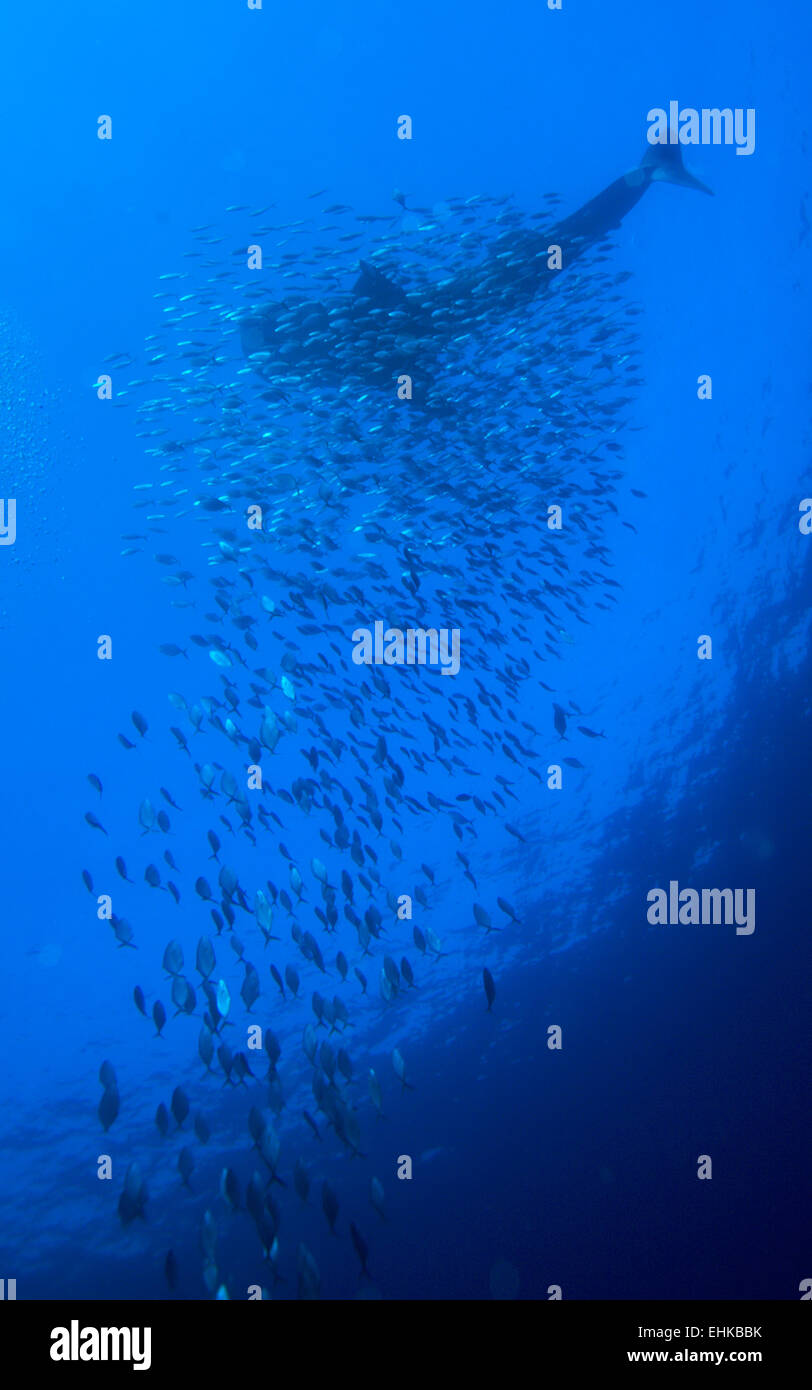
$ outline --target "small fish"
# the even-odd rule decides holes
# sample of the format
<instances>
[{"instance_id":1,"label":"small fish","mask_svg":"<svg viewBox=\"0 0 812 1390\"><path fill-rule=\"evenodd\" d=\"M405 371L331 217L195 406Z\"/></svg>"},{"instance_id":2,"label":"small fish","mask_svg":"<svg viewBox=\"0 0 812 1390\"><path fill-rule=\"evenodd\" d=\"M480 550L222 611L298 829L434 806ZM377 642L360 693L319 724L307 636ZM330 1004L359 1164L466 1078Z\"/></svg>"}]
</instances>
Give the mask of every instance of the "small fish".
<instances>
[{"instance_id":1,"label":"small fish","mask_svg":"<svg viewBox=\"0 0 812 1390\"><path fill-rule=\"evenodd\" d=\"M171 726L170 731L175 737L179 747L191 757L191 755L186 738L183 732L175 726Z\"/></svg>"},{"instance_id":2,"label":"small fish","mask_svg":"<svg viewBox=\"0 0 812 1390\"><path fill-rule=\"evenodd\" d=\"M255 967L248 962L244 965L245 975L240 991L246 1011L250 1013L253 1005L260 996L260 982L258 973Z\"/></svg>"},{"instance_id":3,"label":"small fish","mask_svg":"<svg viewBox=\"0 0 812 1390\"><path fill-rule=\"evenodd\" d=\"M425 933L428 946L438 959L442 957L447 953L442 952L442 943L436 935L431 927L427 927Z\"/></svg>"},{"instance_id":4,"label":"small fish","mask_svg":"<svg viewBox=\"0 0 812 1390\"><path fill-rule=\"evenodd\" d=\"M224 980L219 979L216 990L216 1002L217 1008L222 1018L226 1018L229 1012L231 1000L227 986Z\"/></svg>"},{"instance_id":5,"label":"small fish","mask_svg":"<svg viewBox=\"0 0 812 1390\"><path fill-rule=\"evenodd\" d=\"M173 1002L176 1006L176 1018L180 1013L193 1014L196 1004L196 995L194 990L186 979L181 976L177 976L173 979L171 993Z\"/></svg>"},{"instance_id":6,"label":"small fish","mask_svg":"<svg viewBox=\"0 0 812 1390\"><path fill-rule=\"evenodd\" d=\"M163 967L169 976L177 976L182 972L184 964L184 957L182 948L179 942L173 939L166 946L163 957Z\"/></svg>"},{"instance_id":7,"label":"small fish","mask_svg":"<svg viewBox=\"0 0 812 1390\"><path fill-rule=\"evenodd\" d=\"M265 1027L264 1047L269 1060L270 1068L274 1070L281 1055L281 1047L277 1038L272 1029Z\"/></svg>"},{"instance_id":8,"label":"small fish","mask_svg":"<svg viewBox=\"0 0 812 1390\"><path fill-rule=\"evenodd\" d=\"M406 1073L405 1062L399 1049L395 1048L392 1053L392 1060L394 1069L397 1076L401 1081L403 1089L415 1089L406 1079Z\"/></svg>"},{"instance_id":9,"label":"small fish","mask_svg":"<svg viewBox=\"0 0 812 1390\"><path fill-rule=\"evenodd\" d=\"M478 925L482 927L487 931L491 931L493 928L490 916L484 908L479 903L474 903L473 910L475 919Z\"/></svg>"},{"instance_id":10,"label":"small fish","mask_svg":"<svg viewBox=\"0 0 812 1390\"><path fill-rule=\"evenodd\" d=\"M128 1167L125 1176L124 1190L121 1195L118 1206L119 1214L123 1225L127 1225L137 1217L145 1219L145 1205L147 1198L147 1191L137 1164L132 1162Z\"/></svg>"},{"instance_id":11,"label":"small fish","mask_svg":"<svg viewBox=\"0 0 812 1390\"><path fill-rule=\"evenodd\" d=\"M97 817L93 812L86 812L84 818L87 824L94 828L99 830L107 836L108 833Z\"/></svg>"},{"instance_id":12,"label":"small fish","mask_svg":"<svg viewBox=\"0 0 812 1390\"><path fill-rule=\"evenodd\" d=\"M384 1192L381 1182L373 1175L370 1184L370 1202L382 1219L386 1219L384 1208Z\"/></svg>"},{"instance_id":13,"label":"small fish","mask_svg":"<svg viewBox=\"0 0 812 1390\"><path fill-rule=\"evenodd\" d=\"M216 960L213 946L209 938L204 936L199 939L196 951L196 969L203 979L207 980L215 968Z\"/></svg>"},{"instance_id":14,"label":"small fish","mask_svg":"<svg viewBox=\"0 0 812 1390\"><path fill-rule=\"evenodd\" d=\"M136 949L133 940L133 930L129 923L124 919L115 918L115 914L112 921L114 933L119 943L119 948L129 947Z\"/></svg>"},{"instance_id":15,"label":"small fish","mask_svg":"<svg viewBox=\"0 0 812 1390\"><path fill-rule=\"evenodd\" d=\"M113 1080L111 1084L106 1084L98 1109L99 1118L103 1126L104 1132L108 1131L118 1115L120 1107L119 1093L115 1081L113 1072Z\"/></svg>"},{"instance_id":16,"label":"small fish","mask_svg":"<svg viewBox=\"0 0 812 1390\"><path fill-rule=\"evenodd\" d=\"M368 1249L364 1240L354 1223L350 1221L350 1230L352 1242L361 1264L361 1276L368 1276L367 1260L368 1258Z\"/></svg>"},{"instance_id":17,"label":"small fish","mask_svg":"<svg viewBox=\"0 0 812 1390\"><path fill-rule=\"evenodd\" d=\"M178 1128L182 1128L183 1123L188 1116L190 1108L188 1099L182 1088L178 1086L173 1092L170 1104L170 1108Z\"/></svg>"},{"instance_id":18,"label":"small fish","mask_svg":"<svg viewBox=\"0 0 812 1390\"><path fill-rule=\"evenodd\" d=\"M490 1012L495 999L496 993L494 981L490 972L486 966L483 970L483 982L488 1006L486 1011Z\"/></svg>"},{"instance_id":19,"label":"small fish","mask_svg":"<svg viewBox=\"0 0 812 1390\"><path fill-rule=\"evenodd\" d=\"M240 1205L239 1198L239 1184L237 1178L232 1169L228 1168L224 1168L221 1173L220 1188L221 1195L233 1211L238 1210Z\"/></svg>"},{"instance_id":20,"label":"small fish","mask_svg":"<svg viewBox=\"0 0 812 1390\"><path fill-rule=\"evenodd\" d=\"M304 1109L303 1114L305 1119L312 1130L316 1138L320 1141L322 1137L315 1121L308 1111Z\"/></svg>"},{"instance_id":21,"label":"small fish","mask_svg":"<svg viewBox=\"0 0 812 1390\"><path fill-rule=\"evenodd\" d=\"M322 1183L322 1206L331 1234L335 1235L335 1224L339 1210L339 1204L335 1193L326 1180Z\"/></svg>"}]
</instances>

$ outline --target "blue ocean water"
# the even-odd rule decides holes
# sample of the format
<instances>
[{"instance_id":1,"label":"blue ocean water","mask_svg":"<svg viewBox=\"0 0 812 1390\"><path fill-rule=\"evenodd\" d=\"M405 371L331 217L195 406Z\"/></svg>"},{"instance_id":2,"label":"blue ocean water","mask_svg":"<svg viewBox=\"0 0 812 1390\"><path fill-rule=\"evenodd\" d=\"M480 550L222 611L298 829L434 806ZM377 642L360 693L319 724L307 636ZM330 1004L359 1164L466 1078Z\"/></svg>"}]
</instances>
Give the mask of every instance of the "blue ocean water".
<instances>
[{"instance_id":1,"label":"blue ocean water","mask_svg":"<svg viewBox=\"0 0 812 1390\"><path fill-rule=\"evenodd\" d=\"M805 859L809 819L809 538L798 524L809 491L807 14L783 22L752 2L655 11L639 3L490 6L328 7L107 5L88 0L79 16L49 3L2 20L5 217L0 224L0 493L17 501L17 540L0 549L4 811L0 1277L18 1279L18 1298L242 1298L257 1284L275 1298L296 1298L314 1262L322 1297L595 1299L794 1298L810 1271L804 1140L810 998ZM529 220L553 193L568 214L640 160L649 109L669 104L755 110L756 148L688 147L685 162L716 196L655 185L613 235L604 259L507 343L479 325L493 377L476 378L466 419L370 435L378 398L334 402L307 378L281 406L239 354L237 318L280 291L287 268L311 278L386 241L386 264L461 265L467 253L455 200L502 198ZM384 667L386 694L350 659L352 622L312 594L361 584L368 623L426 617L385 565L394 554L401 572L435 563L461 630L461 675ZM669 885L755 889L755 928L648 924L647 893ZM244 1051L256 1079L230 1086L219 1062L208 1076L197 1054L206 1001L193 963L200 936L209 936L233 1004L214 1045ZM531 489L550 461L523 433L521 367L555 375L564 366L568 427L544 405L567 466L547 499ZM302 1041L316 992L345 1001L350 1025L317 1036L350 1057L353 1079L328 1085L347 1111L319 1110ZM246 1197L251 1173L269 1174L248 1133L252 1105L280 1137L273 1260L266 1259ZM267 789L246 833L222 772L244 782L265 707L282 733L261 759ZM225 518L194 505L258 474L273 453L262 542L243 526L244 493ZM579 335L620 318L633 339L635 385L615 354L616 390ZM548 500L565 511L564 558L543 608L531 573L549 555ZM176 938L197 997L193 1017L175 1017L162 957ZM211 1131L202 1145L187 1120L162 1139L153 1116L179 1085ZM253 1021L279 1038L281 1109L245 1031ZM593 457L585 442L608 391L620 453ZM121 1110L106 1135L97 1115L101 1063L114 1066ZM471 202L471 254L488 245L504 204ZM265 270L233 267L268 205ZM246 898L219 891L207 830L214 829ZM148 1192L142 1215L123 1222L118 1203L134 1164ZM259 974L262 995L247 1014L233 933ZM235 914L219 934L194 883L202 875ZM96 910L100 893L132 927L135 949L122 947ZM161 1039L132 1002L135 985L170 1014ZM336 889L337 929L324 931L316 858ZM385 955L415 972L389 1000L380 979ZM328 798L362 840L359 858L337 843ZM320 478L349 490L346 512L313 503ZM254 895L282 890L265 945ZM299 971L300 998L281 997L269 965ZM383 926L366 953L346 905ZM201 423L203 381L215 391L219 436ZM189 637L228 636L227 668ZM292 925L317 940L325 974L291 937ZM143 830L143 800L168 814L168 830ZM321 1208L325 1181L339 1201L335 1237ZM195 764L215 768L215 799L204 798ZM216 1254L200 1248L206 1211L216 1228ZM176 1169L184 1145L195 1158L188 1189ZM222 1194L224 1169L238 1179L237 1211ZM369 1068L381 1081L383 1119L368 1093ZM310 1178L306 1203L293 1187L297 1159ZM389 899L410 895L413 917L399 921ZM547 768L566 759L562 787L549 790ZM93 384L108 371L116 395L103 402ZM369 1200L373 1176L383 1188L385 1220ZM568 712L565 743L554 727L554 701ZM98 635L112 636L113 661L97 660ZM369 1248L362 1276L350 1221ZM413 139L396 138L401 113L413 116ZM112 117L112 140L96 138L100 115ZM414 927L442 943L421 953ZM482 969L497 986L488 1011ZM337 1132L351 1115L359 1142Z\"/></svg>"}]
</instances>

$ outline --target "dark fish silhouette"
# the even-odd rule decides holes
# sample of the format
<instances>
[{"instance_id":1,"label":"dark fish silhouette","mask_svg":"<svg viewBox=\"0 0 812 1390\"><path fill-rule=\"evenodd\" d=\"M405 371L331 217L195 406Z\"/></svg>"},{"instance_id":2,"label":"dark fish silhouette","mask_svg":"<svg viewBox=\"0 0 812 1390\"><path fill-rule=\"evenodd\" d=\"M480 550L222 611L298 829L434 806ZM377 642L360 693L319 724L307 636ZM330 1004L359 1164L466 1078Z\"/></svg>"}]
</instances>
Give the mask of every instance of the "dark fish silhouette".
<instances>
[{"instance_id":1,"label":"dark fish silhouette","mask_svg":"<svg viewBox=\"0 0 812 1390\"><path fill-rule=\"evenodd\" d=\"M568 715L557 702L553 704L554 716L554 725L556 730L563 739L565 739L567 726L566 722Z\"/></svg>"},{"instance_id":2,"label":"dark fish silhouette","mask_svg":"<svg viewBox=\"0 0 812 1390\"><path fill-rule=\"evenodd\" d=\"M496 996L495 984L492 975L486 966L483 970L483 981L488 1007L488 1012L490 1012Z\"/></svg>"},{"instance_id":3,"label":"dark fish silhouette","mask_svg":"<svg viewBox=\"0 0 812 1390\"><path fill-rule=\"evenodd\" d=\"M335 1236L335 1223L338 1215L339 1205L336 1195L329 1183L325 1180L322 1186L322 1205L324 1213L328 1223L331 1234Z\"/></svg>"},{"instance_id":4,"label":"dark fish silhouette","mask_svg":"<svg viewBox=\"0 0 812 1390\"><path fill-rule=\"evenodd\" d=\"M361 1275L368 1275L369 1272L367 1267L368 1249L364 1240L354 1223L350 1221L350 1230L352 1242L361 1264Z\"/></svg>"},{"instance_id":5,"label":"dark fish silhouette","mask_svg":"<svg viewBox=\"0 0 812 1390\"><path fill-rule=\"evenodd\" d=\"M587 250L615 230L654 182L668 182L710 193L709 189L685 170L679 145L649 145L639 166L620 177L573 214L544 231L514 230L497 239L490 253L480 264L430 288L422 295L409 294L369 261L361 260L350 303L326 304L297 295L263 306L239 323L243 353L254 358L260 372L274 378L303 370L317 371L324 381L343 380L350 371L366 386L390 387L400 374L431 380L432 365L428 354L468 328L473 304L478 312L499 316L516 311L543 292ZM549 246L561 247L561 263L550 266ZM422 404L432 405L430 383Z\"/></svg>"},{"instance_id":6,"label":"dark fish silhouette","mask_svg":"<svg viewBox=\"0 0 812 1390\"><path fill-rule=\"evenodd\" d=\"M118 1116L120 1105L119 1093L115 1081L106 1085L98 1109L99 1118L103 1126L104 1131L107 1132Z\"/></svg>"},{"instance_id":7,"label":"dark fish silhouette","mask_svg":"<svg viewBox=\"0 0 812 1390\"><path fill-rule=\"evenodd\" d=\"M181 1087L176 1087L172 1095L170 1106L172 1114L176 1121L178 1128L181 1128L189 1113L190 1108L188 1099L185 1093Z\"/></svg>"}]
</instances>

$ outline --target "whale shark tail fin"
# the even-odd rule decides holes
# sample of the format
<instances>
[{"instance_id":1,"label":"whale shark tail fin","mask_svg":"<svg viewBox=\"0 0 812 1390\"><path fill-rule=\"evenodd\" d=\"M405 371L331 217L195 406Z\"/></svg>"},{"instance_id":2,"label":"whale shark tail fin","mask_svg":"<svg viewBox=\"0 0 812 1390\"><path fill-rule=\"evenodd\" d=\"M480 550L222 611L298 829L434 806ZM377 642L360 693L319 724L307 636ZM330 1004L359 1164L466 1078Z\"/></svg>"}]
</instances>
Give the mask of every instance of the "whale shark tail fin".
<instances>
[{"instance_id":1,"label":"whale shark tail fin","mask_svg":"<svg viewBox=\"0 0 812 1390\"><path fill-rule=\"evenodd\" d=\"M713 191L685 168L679 144L668 144L649 145L641 162L640 169L648 171L650 181L662 181L697 190L713 196Z\"/></svg>"}]
</instances>

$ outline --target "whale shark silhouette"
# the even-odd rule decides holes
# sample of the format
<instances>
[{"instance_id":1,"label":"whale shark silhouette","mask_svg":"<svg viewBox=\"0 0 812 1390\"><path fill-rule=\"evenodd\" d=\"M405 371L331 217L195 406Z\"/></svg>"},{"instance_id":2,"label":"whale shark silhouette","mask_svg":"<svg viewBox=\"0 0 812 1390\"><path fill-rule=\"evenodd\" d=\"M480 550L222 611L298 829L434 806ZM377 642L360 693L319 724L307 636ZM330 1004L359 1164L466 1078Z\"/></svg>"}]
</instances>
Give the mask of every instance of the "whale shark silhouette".
<instances>
[{"instance_id":1,"label":"whale shark silhouette","mask_svg":"<svg viewBox=\"0 0 812 1390\"><path fill-rule=\"evenodd\" d=\"M264 377L283 387L285 377L310 373L327 382L354 380L364 384L390 387L404 374L417 379L432 375L438 349L474 317L514 313L545 290L580 257L616 229L653 183L665 182L711 194L711 190L684 168L679 145L661 144L648 147L639 166L617 179L574 213L543 231L513 229L495 240L484 260L439 284L408 292L367 260L359 261L359 273L350 293L326 303L297 294L272 302L240 320L242 351ZM560 268L549 267L549 248L560 247Z\"/></svg>"}]
</instances>

